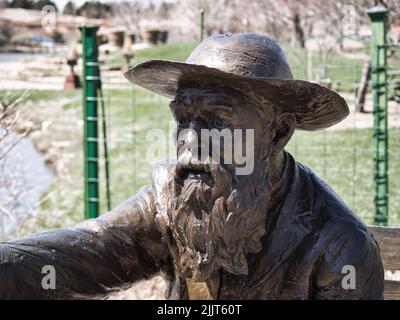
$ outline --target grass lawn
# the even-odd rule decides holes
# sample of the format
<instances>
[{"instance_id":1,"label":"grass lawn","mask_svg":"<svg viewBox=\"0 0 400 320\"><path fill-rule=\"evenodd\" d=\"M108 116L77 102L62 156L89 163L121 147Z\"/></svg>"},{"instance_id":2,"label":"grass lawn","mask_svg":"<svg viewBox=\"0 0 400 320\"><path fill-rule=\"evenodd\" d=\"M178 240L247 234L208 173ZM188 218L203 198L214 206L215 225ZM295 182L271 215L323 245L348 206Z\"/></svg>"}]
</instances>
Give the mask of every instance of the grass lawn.
<instances>
[{"instance_id":1,"label":"grass lawn","mask_svg":"<svg viewBox=\"0 0 400 320\"><path fill-rule=\"evenodd\" d=\"M373 224L374 204L374 196L372 134L372 129L350 129L341 131L323 131L313 132L297 131L287 147L288 151L300 162L311 168L317 175L330 185L337 194L368 224ZM400 191L399 186L400 166L400 159L399 155L400 149L399 139L400 129L392 128L389 132L389 207L390 225L396 226L400 225Z\"/></svg>"},{"instance_id":2,"label":"grass lawn","mask_svg":"<svg viewBox=\"0 0 400 320\"><path fill-rule=\"evenodd\" d=\"M172 119L168 107L168 101L137 87L133 92L122 90L105 91L105 96L111 95L113 97L107 106L108 134L110 161L112 206L115 206L132 195L142 186L150 182L152 164L147 162L146 155L150 141L145 139L150 129L162 129L167 135L169 123ZM370 129L358 130L330 131L311 132L297 131L287 148L297 160L308 166L334 189L354 211L371 225L374 210L373 197L372 160L371 140L372 134ZM74 132L66 133L70 129L60 126L53 126L52 132L45 133L47 139L51 140L58 136L73 142L67 151L70 160L65 164L68 174L56 180L42 197L52 194L39 211L39 223L34 231L60 226L71 225L83 219L82 168L81 134L79 125L74 127ZM399 225L400 197L397 178L400 174L400 145L397 141L400 129L390 129L390 225ZM63 112L68 112L68 122L79 123L81 119L81 110L79 90L71 100L76 103L65 103L62 107ZM101 211L106 213L103 158L100 163L101 191ZM121 99L130 99L133 93L135 97L135 104L121 104ZM49 97L50 92L46 92L44 96ZM164 150L159 150L162 158ZM102 143L99 151L102 155ZM35 111L31 105L30 112Z\"/></svg>"},{"instance_id":3,"label":"grass lawn","mask_svg":"<svg viewBox=\"0 0 400 320\"><path fill-rule=\"evenodd\" d=\"M131 63L136 64L149 60L154 59L159 59L180 61L184 61L189 55L191 51L195 48L196 44L194 43L173 43L171 44L164 44L153 47L138 50L134 52L134 57L131 61ZM125 60L122 54L122 51L117 51L119 52L114 53L111 59L107 60L107 64L124 64Z\"/></svg>"},{"instance_id":4,"label":"grass lawn","mask_svg":"<svg viewBox=\"0 0 400 320\"><path fill-rule=\"evenodd\" d=\"M373 199L374 195L372 149L372 130L368 129L360 130L326 131L313 132L297 131L287 148L297 160L308 166L332 187L348 205L368 223L372 224L373 220L374 206ZM143 89L136 88L134 93L135 97L135 105L129 107L118 104L113 105L110 109L116 125L110 125L110 144L112 157L111 162L111 178L113 205L117 204L133 193L143 185L149 183L152 165L146 161L146 154L149 143L146 136L150 129L162 129L167 136L169 124L172 118L168 108L168 100L151 94ZM400 193L396 177L400 176L400 145L397 141L400 133L400 129L390 129L390 197L392 225L399 225ZM122 97L126 92L114 90L106 93L116 97ZM160 150L160 160L167 154L167 150ZM127 141L120 141L121 136Z\"/></svg>"},{"instance_id":5,"label":"grass lawn","mask_svg":"<svg viewBox=\"0 0 400 320\"><path fill-rule=\"evenodd\" d=\"M369 224L373 223L374 204L373 199L374 195L372 149L372 130L368 129L360 130L326 131L313 132L297 131L287 148L297 160L308 166L334 189L347 204ZM111 154L112 154L111 167L112 176L111 180L113 200L114 205L122 201L143 185L149 183L152 165L146 161L146 154L149 143L146 136L150 129L162 129L167 135L169 123L172 119L168 107L168 100L154 96L152 101L147 91L137 88L135 94L135 104L130 108L116 104L111 108L116 124L110 126ZM397 187L399 182L395 177L400 176L400 145L397 141L400 133L400 129L390 129L390 200L391 208L390 213L393 225L399 225L400 197L400 191ZM122 96L124 91L108 92L113 96ZM160 150L160 160L167 154L167 150ZM115 142L119 137L125 137L126 141ZM123 125L119 118L124 120Z\"/></svg>"},{"instance_id":6,"label":"grass lawn","mask_svg":"<svg viewBox=\"0 0 400 320\"><path fill-rule=\"evenodd\" d=\"M104 90L108 128L108 138L110 159L112 207L132 195L142 186L150 182L152 164L146 162L146 152L150 142L145 138L150 129L161 129L166 132L172 117L169 111L167 99L155 95L138 87L129 90L115 89ZM53 121L52 129L42 133L44 140L51 142L56 139L70 144L60 151L65 154L64 168L66 173L55 181L42 197L50 196L39 210L38 219L33 231L38 231L48 228L71 225L83 219L82 134L81 90L56 91L32 90L28 99L32 101L24 110L25 114L35 115L35 122ZM287 149L301 162L308 166L330 185L366 223L371 224L374 210L373 197L372 154L372 134L370 129L357 130L306 132L296 132ZM400 199L398 180L400 173L400 146L398 137L400 129L390 129L390 225L399 225ZM134 64L149 59L158 59L184 60L195 45L191 44L174 44L161 46L136 52ZM329 77L333 79L341 79L342 89L349 89L354 82L358 81L359 73L349 71L361 67L361 61L335 56L332 61L342 67L329 69ZM287 54L296 78L305 78L306 54L285 46ZM106 212L103 162L102 158L100 163L101 189L101 212ZM109 63L120 63L122 58L115 55ZM100 156L104 152L100 143ZM21 91L14 90L11 94L17 94ZM318 58L314 55L313 60Z\"/></svg>"}]
</instances>

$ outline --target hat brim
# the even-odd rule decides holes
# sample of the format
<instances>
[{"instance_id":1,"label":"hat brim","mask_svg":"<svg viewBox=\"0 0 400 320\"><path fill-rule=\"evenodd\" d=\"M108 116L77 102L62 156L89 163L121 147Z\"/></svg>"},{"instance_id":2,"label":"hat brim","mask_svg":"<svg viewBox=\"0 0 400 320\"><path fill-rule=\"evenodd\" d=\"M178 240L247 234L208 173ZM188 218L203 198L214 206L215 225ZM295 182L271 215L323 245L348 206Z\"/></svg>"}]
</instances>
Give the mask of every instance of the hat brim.
<instances>
[{"instance_id":1,"label":"hat brim","mask_svg":"<svg viewBox=\"0 0 400 320\"><path fill-rule=\"evenodd\" d=\"M205 66L165 60L151 60L130 68L124 75L128 80L142 87L164 96L172 98L176 95L177 89L188 83L208 84L214 87L220 87L231 88L247 95L256 94L283 111L293 113L296 118L298 129L313 131L327 128L343 120L350 113L346 101L334 91L311 82L300 80L291 80L243 76L223 71Z\"/></svg>"}]
</instances>

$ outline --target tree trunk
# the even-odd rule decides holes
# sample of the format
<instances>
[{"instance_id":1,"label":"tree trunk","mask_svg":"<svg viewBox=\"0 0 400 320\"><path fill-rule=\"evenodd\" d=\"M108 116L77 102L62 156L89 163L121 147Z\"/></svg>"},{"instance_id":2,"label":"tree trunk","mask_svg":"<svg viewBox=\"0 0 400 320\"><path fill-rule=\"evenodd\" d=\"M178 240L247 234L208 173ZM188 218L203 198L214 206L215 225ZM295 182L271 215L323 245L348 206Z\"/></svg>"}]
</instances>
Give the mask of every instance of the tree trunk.
<instances>
[{"instance_id":1,"label":"tree trunk","mask_svg":"<svg viewBox=\"0 0 400 320\"><path fill-rule=\"evenodd\" d=\"M358 87L356 100L355 104L355 108L356 112L365 112L364 107L366 95L371 74L371 61L367 61L364 65L359 85Z\"/></svg>"},{"instance_id":2,"label":"tree trunk","mask_svg":"<svg viewBox=\"0 0 400 320\"><path fill-rule=\"evenodd\" d=\"M302 28L299 14L296 13L293 18L292 21L293 21L294 33L294 42L302 48L305 48L305 36L303 28Z\"/></svg>"}]
</instances>

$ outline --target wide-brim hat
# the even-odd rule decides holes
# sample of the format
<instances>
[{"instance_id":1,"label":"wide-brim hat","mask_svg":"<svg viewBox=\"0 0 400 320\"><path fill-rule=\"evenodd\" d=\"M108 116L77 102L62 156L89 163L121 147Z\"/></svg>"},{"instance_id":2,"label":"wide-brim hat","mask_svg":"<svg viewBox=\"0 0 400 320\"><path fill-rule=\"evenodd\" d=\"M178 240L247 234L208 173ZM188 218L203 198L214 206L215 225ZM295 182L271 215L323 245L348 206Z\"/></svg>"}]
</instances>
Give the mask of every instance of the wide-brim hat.
<instances>
[{"instance_id":1,"label":"wide-brim hat","mask_svg":"<svg viewBox=\"0 0 400 320\"><path fill-rule=\"evenodd\" d=\"M300 80L294 80L284 52L276 41L264 35L255 33L242 33L233 35L214 35L205 40L194 50L185 63L165 60L151 60L137 65L131 68L125 73L125 77L132 82L142 87L172 99L176 94L178 89L190 84L230 89L240 92L247 96L257 96L262 98L266 105L273 105L285 112L294 113L297 123L297 128L305 130L317 130L329 127L341 121L350 113L345 100L334 91L311 82Z\"/></svg>"}]
</instances>

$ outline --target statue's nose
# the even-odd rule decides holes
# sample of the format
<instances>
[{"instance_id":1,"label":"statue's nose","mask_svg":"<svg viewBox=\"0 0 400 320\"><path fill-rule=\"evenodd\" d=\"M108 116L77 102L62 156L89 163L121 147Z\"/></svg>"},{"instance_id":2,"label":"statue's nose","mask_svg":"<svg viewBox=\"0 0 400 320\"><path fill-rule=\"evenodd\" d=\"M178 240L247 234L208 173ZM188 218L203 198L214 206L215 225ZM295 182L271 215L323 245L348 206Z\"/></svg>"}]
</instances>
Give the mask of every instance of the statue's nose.
<instances>
[{"instance_id":1,"label":"statue's nose","mask_svg":"<svg viewBox=\"0 0 400 320\"><path fill-rule=\"evenodd\" d=\"M201 144L201 130L203 129L207 129L207 122L199 117L196 117L191 120L185 140L185 144L189 146L194 145Z\"/></svg>"},{"instance_id":2,"label":"statue's nose","mask_svg":"<svg viewBox=\"0 0 400 320\"><path fill-rule=\"evenodd\" d=\"M194 157L198 157L198 153L200 153L202 145L201 140L201 129L207 129L207 122L199 118L192 119L188 128L180 132L178 136L178 144L179 144L178 148L183 147L184 150L180 150L183 152L190 152Z\"/></svg>"},{"instance_id":3,"label":"statue's nose","mask_svg":"<svg viewBox=\"0 0 400 320\"><path fill-rule=\"evenodd\" d=\"M197 145L199 142L199 136L196 130L191 127L190 127L186 135L185 140L185 145L189 148L197 146Z\"/></svg>"}]
</instances>

